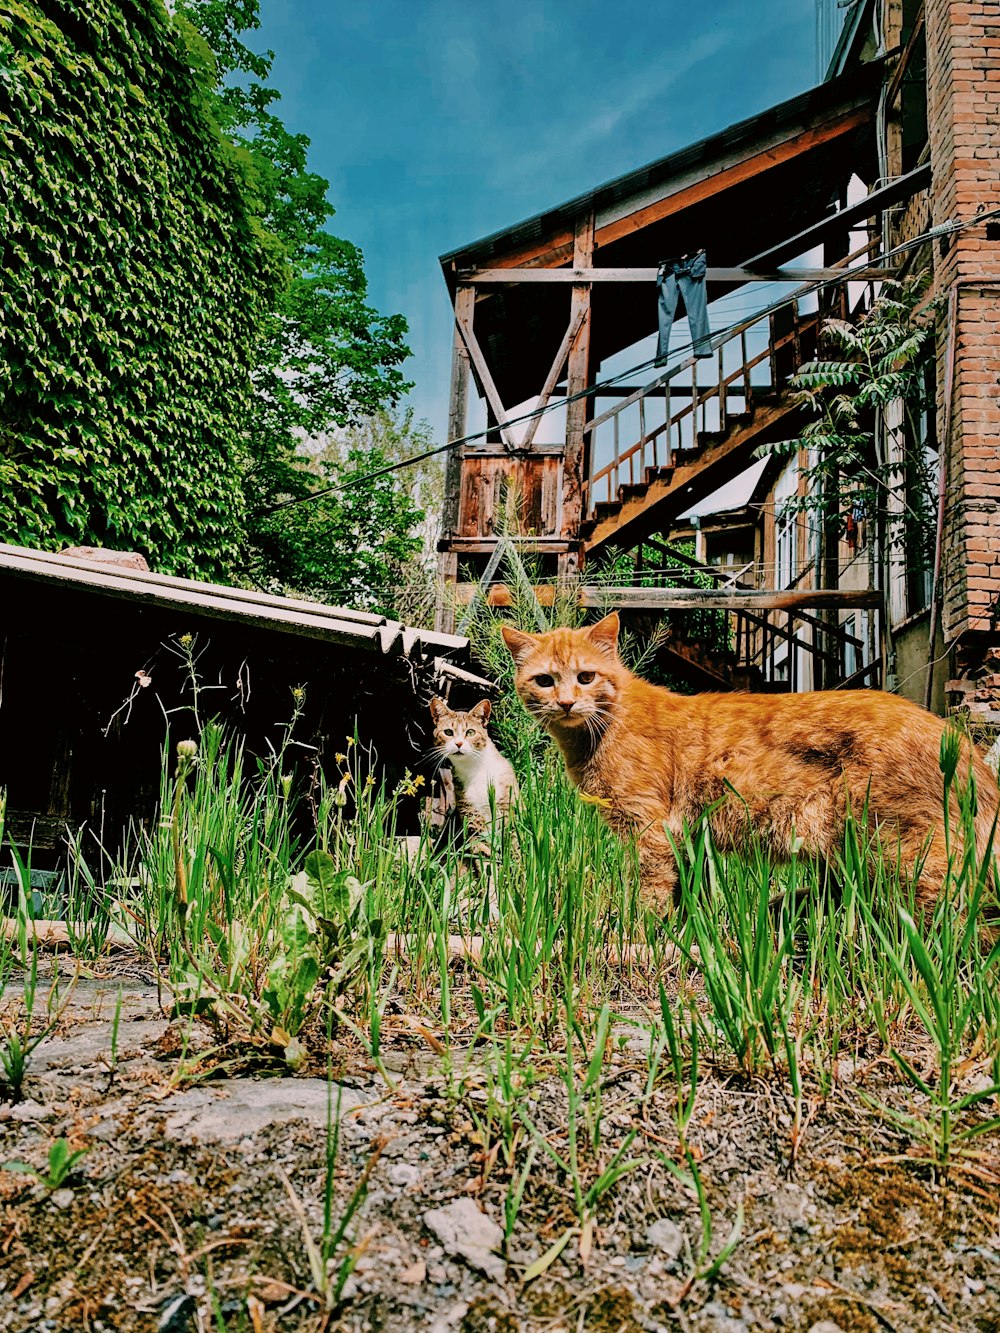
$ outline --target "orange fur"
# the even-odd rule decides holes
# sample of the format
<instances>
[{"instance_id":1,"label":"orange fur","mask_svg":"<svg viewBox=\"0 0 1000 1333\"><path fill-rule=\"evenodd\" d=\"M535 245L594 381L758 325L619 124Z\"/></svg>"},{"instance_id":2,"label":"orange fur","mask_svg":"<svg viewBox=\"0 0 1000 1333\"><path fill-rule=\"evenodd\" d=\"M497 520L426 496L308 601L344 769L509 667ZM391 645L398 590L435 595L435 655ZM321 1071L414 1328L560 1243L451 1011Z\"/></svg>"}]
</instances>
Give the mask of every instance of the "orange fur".
<instances>
[{"instance_id":1,"label":"orange fur","mask_svg":"<svg viewBox=\"0 0 1000 1333\"><path fill-rule=\"evenodd\" d=\"M876 691L774 695L730 694L679 695L634 676L617 655L618 616L614 613L591 628L532 635L505 626L502 633L516 663L516 686L520 699L559 744L571 780L587 794L600 798L608 822L619 834L638 838L643 894L649 905L663 911L677 888L676 866L667 831L676 837L706 811L718 846L725 851L740 848L754 832L777 860L789 857L794 836L803 840L804 850L833 860L842 846L847 809L859 816L867 805L869 823L877 825L883 847L899 851L901 868L909 873L923 861L916 889L918 906L932 905L941 887L946 864L943 824L943 782L938 762L944 721L900 697ZM996 812L998 784L974 748L966 741L961 774L971 765L979 795L978 840L984 845Z\"/></svg>"}]
</instances>

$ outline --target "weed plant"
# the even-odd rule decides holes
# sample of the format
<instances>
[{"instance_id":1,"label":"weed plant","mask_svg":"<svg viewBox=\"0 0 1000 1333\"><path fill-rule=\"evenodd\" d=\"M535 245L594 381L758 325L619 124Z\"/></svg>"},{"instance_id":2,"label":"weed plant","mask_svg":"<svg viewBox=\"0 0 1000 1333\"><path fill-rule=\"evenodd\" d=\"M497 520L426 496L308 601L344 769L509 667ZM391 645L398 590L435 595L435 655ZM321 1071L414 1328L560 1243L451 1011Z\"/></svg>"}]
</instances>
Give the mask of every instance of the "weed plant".
<instances>
[{"instance_id":1,"label":"weed plant","mask_svg":"<svg viewBox=\"0 0 1000 1333\"><path fill-rule=\"evenodd\" d=\"M378 1064L386 1047L401 1037L424 1040L451 1108L472 1120L484 1184L494 1172L508 1242L532 1207L543 1178L554 1178L572 1208L523 1276L530 1278L577 1252L584 1261L599 1235L598 1218L633 1171L656 1172L697 1206L702 1235L690 1256L687 1285L711 1282L738 1242L743 1218L731 1216L725 1243L712 1238L722 1204L702 1152L700 1111L711 1080L770 1086L787 1136L788 1165L795 1163L817 1109L834 1089L874 1115L915 1169L982 1172L1000 1095L1000 948L984 922L996 908L992 848L975 847L976 797L947 745L940 755L952 861L934 910L918 915L911 886L862 809L848 819L840 854L821 867L799 852L778 868L751 839L741 855L722 855L705 819L678 838L679 908L661 920L640 905L635 849L618 841L569 785L559 761L506 686L496 710L498 740L516 762L522 795L477 859L424 833L413 851L397 837L399 802L417 789L411 776L394 790L377 777L377 760L346 739L338 770L307 794L288 775L283 747L260 763L210 723L196 744L164 762L160 824L141 836L115 881L140 886L114 908L158 967L176 1013L209 1021L227 1055L211 1054L201 1071L223 1065L239 1044L296 1068L324 1068L332 1041L352 1043ZM329 1306L340 1300L353 1243L328 1210L321 1239L308 1251L314 1283ZM606 1120L609 1082L630 1064L637 1080L630 1125L612 1134ZM483 658L509 686L509 653L499 651L492 616L483 608L473 624ZM855 1072L867 1064L880 1080L859 1090ZM557 601L550 616L571 621L578 613Z\"/></svg>"}]
</instances>

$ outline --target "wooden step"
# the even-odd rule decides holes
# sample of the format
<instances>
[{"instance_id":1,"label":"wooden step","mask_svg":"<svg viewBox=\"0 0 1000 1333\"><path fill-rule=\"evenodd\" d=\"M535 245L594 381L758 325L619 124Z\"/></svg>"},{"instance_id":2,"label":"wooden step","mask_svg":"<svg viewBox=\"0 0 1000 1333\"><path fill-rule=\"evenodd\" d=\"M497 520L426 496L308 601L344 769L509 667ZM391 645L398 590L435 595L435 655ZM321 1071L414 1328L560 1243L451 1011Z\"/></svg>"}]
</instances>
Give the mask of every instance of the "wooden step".
<instances>
[{"instance_id":1,"label":"wooden step","mask_svg":"<svg viewBox=\"0 0 1000 1333\"><path fill-rule=\"evenodd\" d=\"M619 514L622 508L622 502L619 500L611 501L599 501L595 507L595 520L599 523L615 517Z\"/></svg>"},{"instance_id":2,"label":"wooden step","mask_svg":"<svg viewBox=\"0 0 1000 1333\"><path fill-rule=\"evenodd\" d=\"M698 431L697 436L700 448L713 444L723 443L733 431L745 429L753 422L754 413L740 413L729 416L725 429L716 431Z\"/></svg>"},{"instance_id":3,"label":"wooden step","mask_svg":"<svg viewBox=\"0 0 1000 1333\"><path fill-rule=\"evenodd\" d=\"M620 486L618 492L618 498L622 503L626 503L630 500L638 498L646 494L648 487L648 482L645 481L637 483L631 483Z\"/></svg>"},{"instance_id":4,"label":"wooden step","mask_svg":"<svg viewBox=\"0 0 1000 1333\"><path fill-rule=\"evenodd\" d=\"M649 467L645 468L645 482L648 487L655 482L668 482L672 476L675 469L673 465L669 466Z\"/></svg>"},{"instance_id":5,"label":"wooden step","mask_svg":"<svg viewBox=\"0 0 1000 1333\"><path fill-rule=\"evenodd\" d=\"M638 538L644 529L651 530L671 521L693 503L730 481L735 474L753 461L752 449L763 438L775 438L785 418L799 410L794 395L766 392L756 396L753 415L739 413L730 418L725 432L705 432L699 435L697 448L673 450L670 468L645 469L645 485L641 488L622 488L616 506L598 505L594 514L594 524L584 537L586 551L598 550L606 542L634 544L632 533Z\"/></svg>"}]
</instances>

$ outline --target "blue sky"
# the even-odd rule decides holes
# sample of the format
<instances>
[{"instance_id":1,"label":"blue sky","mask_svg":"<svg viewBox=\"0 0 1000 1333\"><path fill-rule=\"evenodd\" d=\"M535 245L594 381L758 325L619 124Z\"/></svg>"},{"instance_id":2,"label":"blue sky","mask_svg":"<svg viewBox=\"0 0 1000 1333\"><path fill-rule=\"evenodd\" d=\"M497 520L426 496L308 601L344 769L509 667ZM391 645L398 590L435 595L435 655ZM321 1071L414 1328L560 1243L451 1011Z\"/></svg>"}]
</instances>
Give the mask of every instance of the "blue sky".
<instances>
[{"instance_id":1,"label":"blue sky","mask_svg":"<svg viewBox=\"0 0 1000 1333\"><path fill-rule=\"evenodd\" d=\"M330 198L338 211L330 228L364 250L372 304L384 312L402 312L410 325L408 377L416 382L409 400L444 440L451 339L451 310L437 255L514 222L785 99L817 82L814 0L662 0L658 5L629 0L600 4L592 0L507 0L261 0L261 28L250 44L276 52L271 82L283 94L278 109L289 129L312 139L310 166L330 180Z\"/></svg>"}]
</instances>

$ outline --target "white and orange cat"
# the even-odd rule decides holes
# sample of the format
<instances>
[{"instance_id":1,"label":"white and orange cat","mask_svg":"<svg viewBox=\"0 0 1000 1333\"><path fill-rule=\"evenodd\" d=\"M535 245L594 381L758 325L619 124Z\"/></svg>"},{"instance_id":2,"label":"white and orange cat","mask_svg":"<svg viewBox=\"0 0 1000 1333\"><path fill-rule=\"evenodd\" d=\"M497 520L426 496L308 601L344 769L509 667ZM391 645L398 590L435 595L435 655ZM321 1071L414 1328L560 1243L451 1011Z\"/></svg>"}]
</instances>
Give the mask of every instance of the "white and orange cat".
<instances>
[{"instance_id":1,"label":"white and orange cat","mask_svg":"<svg viewBox=\"0 0 1000 1333\"><path fill-rule=\"evenodd\" d=\"M865 811L906 873L920 867L915 890L918 906L928 908L939 894L947 862L943 823L943 783L938 758L945 722L903 698L877 691L825 692L780 695L726 694L679 695L638 678L624 666L617 653L618 615L613 613L589 628L528 634L505 625L502 633L516 664L516 690L526 708L548 730L562 752L571 781L598 801L615 832L638 839L643 895L650 906L663 911L676 891L677 870L668 832L676 838L706 812L718 846L725 851L737 849L756 834L776 859L788 858L796 837L807 851L833 861L842 847L847 813ZM964 740L960 775L974 774L978 793L977 842L984 849L997 811L997 781L970 743Z\"/></svg>"},{"instance_id":2,"label":"white and orange cat","mask_svg":"<svg viewBox=\"0 0 1000 1333\"><path fill-rule=\"evenodd\" d=\"M488 700L483 700L470 710L463 712L450 709L443 699L436 697L431 700L430 709L434 726L435 754L440 762L447 761L453 770L458 790L458 807L470 828L477 833L485 833L490 829L494 815L501 815L508 811L518 792L517 780L512 766L496 747L486 730L492 706Z\"/></svg>"}]
</instances>

